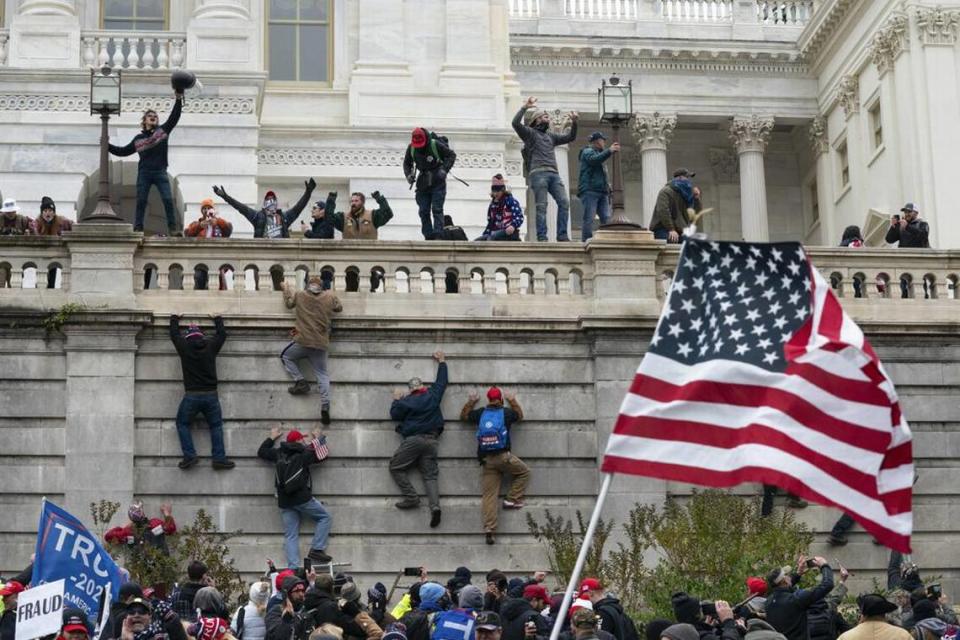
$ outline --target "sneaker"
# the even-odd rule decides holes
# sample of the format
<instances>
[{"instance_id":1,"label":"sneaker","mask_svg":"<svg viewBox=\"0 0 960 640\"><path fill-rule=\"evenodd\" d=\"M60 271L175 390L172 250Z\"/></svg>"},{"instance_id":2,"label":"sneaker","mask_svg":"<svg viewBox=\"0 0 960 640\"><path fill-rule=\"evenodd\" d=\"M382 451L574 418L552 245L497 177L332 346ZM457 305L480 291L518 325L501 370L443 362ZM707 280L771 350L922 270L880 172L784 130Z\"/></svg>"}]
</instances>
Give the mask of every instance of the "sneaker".
<instances>
[{"instance_id":1,"label":"sneaker","mask_svg":"<svg viewBox=\"0 0 960 640\"><path fill-rule=\"evenodd\" d=\"M504 509L520 509L525 506L525 502L521 499L522 500L512 501L505 499L502 504Z\"/></svg>"},{"instance_id":2,"label":"sneaker","mask_svg":"<svg viewBox=\"0 0 960 640\"><path fill-rule=\"evenodd\" d=\"M329 409L329 405L322 405L321 410L321 423L324 425L329 425L331 421L330 416Z\"/></svg>"},{"instance_id":3,"label":"sneaker","mask_svg":"<svg viewBox=\"0 0 960 640\"><path fill-rule=\"evenodd\" d=\"M441 510L438 508L431 511L430 527L435 528L440 525L441 519Z\"/></svg>"},{"instance_id":4,"label":"sneaker","mask_svg":"<svg viewBox=\"0 0 960 640\"><path fill-rule=\"evenodd\" d=\"M235 462L227 459L221 460L213 460L212 464L213 470L229 470L234 469L236 465Z\"/></svg>"},{"instance_id":5,"label":"sneaker","mask_svg":"<svg viewBox=\"0 0 960 640\"><path fill-rule=\"evenodd\" d=\"M406 498L396 503L395 502L395 507L402 510L419 508L420 504L419 499L411 498Z\"/></svg>"},{"instance_id":6,"label":"sneaker","mask_svg":"<svg viewBox=\"0 0 960 640\"><path fill-rule=\"evenodd\" d=\"M182 238L184 233L175 227L170 226L172 227L168 227L168 236L173 237L177 237Z\"/></svg>"},{"instance_id":7,"label":"sneaker","mask_svg":"<svg viewBox=\"0 0 960 640\"><path fill-rule=\"evenodd\" d=\"M328 555L324 550L318 549L311 549L308 554L307 557L311 559L315 563L326 564L332 562L332 556Z\"/></svg>"},{"instance_id":8,"label":"sneaker","mask_svg":"<svg viewBox=\"0 0 960 640\"><path fill-rule=\"evenodd\" d=\"M487 532L485 535L485 541L487 545L491 545L495 544L495 540L494 535L492 532Z\"/></svg>"},{"instance_id":9,"label":"sneaker","mask_svg":"<svg viewBox=\"0 0 960 640\"><path fill-rule=\"evenodd\" d=\"M836 535L831 533L827 539L828 544L832 546L843 546L847 544L848 540L845 535Z\"/></svg>"},{"instance_id":10,"label":"sneaker","mask_svg":"<svg viewBox=\"0 0 960 640\"><path fill-rule=\"evenodd\" d=\"M194 466L199 462L199 458L195 456L191 457L185 457L178 463L178 467L182 470L188 469Z\"/></svg>"},{"instance_id":11,"label":"sneaker","mask_svg":"<svg viewBox=\"0 0 960 640\"><path fill-rule=\"evenodd\" d=\"M309 393L310 389L309 385L305 379L300 379L295 382L293 386L288 387L288 392L293 395L300 395Z\"/></svg>"}]
</instances>

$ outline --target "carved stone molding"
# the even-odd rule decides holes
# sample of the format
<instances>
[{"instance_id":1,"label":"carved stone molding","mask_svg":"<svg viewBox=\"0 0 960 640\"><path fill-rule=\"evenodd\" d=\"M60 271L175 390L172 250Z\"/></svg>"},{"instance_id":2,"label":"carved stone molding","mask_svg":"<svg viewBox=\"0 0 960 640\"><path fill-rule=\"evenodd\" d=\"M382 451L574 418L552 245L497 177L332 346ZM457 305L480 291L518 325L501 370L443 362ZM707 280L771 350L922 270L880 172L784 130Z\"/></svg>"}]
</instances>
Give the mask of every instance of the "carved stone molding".
<instances>
[{"instance_id":1,"label":"carved stone molding","mask_svg":"<svg viewBox=\"0 0 960 640\"><path fill-rule=\"evenodd\" d=\"M572 121L569 111L563 111L559 108L550 112L550 128L552 132L558 135L563 135L569 132L572 126Z\"/></svg>"},{"instance_id":2,"label":"carved stone molding","mask_svg":"<svg viewBox=\"0 0 960 640\"><path fill-rule=\"evenodd\" d=\"M869 47L871 58L881 75L892 69L895 61L905 49L909 41L908 24L908 18L906 14L899 12L892 14L885 24L874 36Z\"/></svg>"},{"instance_id":3,"label":"carved stone molding","mask_svg":"<svg viewBox=\"0 0 960 640\"><path fill-rule=\"evenodd\" d=\"M736 154L731 149L724 147L712 147L708 149L708 157L712 170L714 178L717 183L738 183L740 173L739 160Z\"/></svg>"},{"instance_id":4,"label":"carved stone molding","mask_svg":"<svg viewBox=\"0 0 960 640\"><path fill-rule=\"evenodd\" d=\"M933 7L919 7L916 14L919 40L923 46L932 45L956 45L958 38L958 27L960 27L960 10L954 9L945 9L940 5Z\"/></svg>"},{"instance_id":5,"label":"carved stone molding","mask_svg":"<svg viewBox=\"0 0 960 640\"><path fill-rule=\"evenodd\" d=\"M404 150L374 149L325 149L303 148L268 148L258 150L258 162L262 165L302 165L325 166L395 167L402 165ZM503 153L459 153L457 157L457 166L462 168L500 170L505 169ZM518 171L505 170L511 176L519 174L519 163L514 163Z\"/></svg>"},{"instance_id":6,"label":"carved stone molding","mask_svg":"<svg viewBox=\"0 0 960 640\"><path fill-rule=\"evenodd\" d=\"M843 109L847 119L859 112L860 103L859 88L859 81L856 76L848 75L843 77L838 85L836 99Z\"/></svg>"},{"instance_id":7,"label":"carved stone molding","mask_svg":"<svg viewBox=\"0 0 960 640\"><path fill-rule=\"evenodd\" d=\"M239 19L250 20L250 13L246 0L199 0L194 10L194 17L199 19L216 18Z\"/></svg>"},{"instance_id":8,"label":"carved stone molding","mask_svg":"<svg viewBox=\"0 0 960 640\"><path fill-rule=\"evenodd\" d=\"M0 111L36 111L89 112L89 95L10 94L0 96ZM188 113L229 114L253 114L255 109L255 98L200 98L187 100L183 110ZM160 111L169 111L173 105L173 99L164 97L135 96L123 99L122 110L136 112L151 108Z\"/></svg>"},{"instance_id":9,"label":"carved stone molding","mask_svg":"<svg viewBox=\"0 0 960 640\"><path fill-rule=\"evenodd\" d=\"M76 0L20 0L19 11L20 15L43 15L72 16L76 16Z\"/></svg>"},{"instance_id":10,"label":"carved stone molding","mask_svg":"<svg viewBox=\"0 0 960 640\"><path fill-rule=\"evenodd\" d=\"M640 152L650 148L661 149L666 149L677 125L677 115L661 115L658 111L652 114L637 114L632 122L631 130Z\"/></svg>"},{"instance_id":11,"label":"carved stone molding","mask_svg":"<svg viewBox=\"0 0 960 640\"><path fill-rule=\"evenodd\" d=\"M828 135L827 122L825 118L818 116L812 120L807 129L808 138L814 153L818 156L827 152L830 148Z\"/></svg>"},{"instance_id":12,"label":"carved stone molding","mask_svg":"<svg viewBox=\"0 0 960 640\"><path fill-rule=\"evenodd\" d=\"M773 130L774 116L759 116L754 114L748 117L734 117L731 122L730 133L730 139L739 153L753 152L757 151L764 152Z\"/></svg>"}]
</instances>

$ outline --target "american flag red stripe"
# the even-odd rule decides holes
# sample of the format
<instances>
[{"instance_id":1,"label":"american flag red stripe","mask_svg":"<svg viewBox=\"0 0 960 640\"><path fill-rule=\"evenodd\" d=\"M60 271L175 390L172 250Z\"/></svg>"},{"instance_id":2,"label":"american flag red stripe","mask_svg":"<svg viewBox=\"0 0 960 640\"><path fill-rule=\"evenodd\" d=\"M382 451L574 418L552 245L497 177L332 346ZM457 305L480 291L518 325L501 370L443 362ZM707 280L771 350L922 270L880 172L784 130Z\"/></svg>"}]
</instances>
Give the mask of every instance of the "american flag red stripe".
<instances>
[{"instance_id":1,"label":"american flag red stripe","mask_svg":"<svg viewBox=\"0 0 960 640\"><path fill-rule=\"evenodd\" d=\"M797 244L795 262L782 258L792 246L687 241L653 341L624 400L601 466L604 471L633 474L712 487L732 487L749 481L776 485L808 500L845 510L884 545L907 554L910 549L913 470L910 429L901 413L895 388L859 327L844 312L838 300ZM757 340L787 325L776 315L798 289L807 293L794 299L797 322L787 326L782 341L772 347L769 340ZM740 301L731 294L740 277L756 273L760 284L739 285ZM757 292L778 310L770 313L760 308ZM758 346L770 359L764 363L748 354ZM718 264L734 276L728 284L717 276ZM713 330L706 346L701 332Z\"/></svg>"},{"instance_id":2,"label":"american flag red stripe","mask_svg":"<svg viewBox=\"0 0 960 640\"><path fill-rule=\"evenodd\" d=\"M322 461L327 458L329 454L329 450L326 443L326 437L316 438L309 444L314 450L318 461Z\"/></svg>"}]
</instances>

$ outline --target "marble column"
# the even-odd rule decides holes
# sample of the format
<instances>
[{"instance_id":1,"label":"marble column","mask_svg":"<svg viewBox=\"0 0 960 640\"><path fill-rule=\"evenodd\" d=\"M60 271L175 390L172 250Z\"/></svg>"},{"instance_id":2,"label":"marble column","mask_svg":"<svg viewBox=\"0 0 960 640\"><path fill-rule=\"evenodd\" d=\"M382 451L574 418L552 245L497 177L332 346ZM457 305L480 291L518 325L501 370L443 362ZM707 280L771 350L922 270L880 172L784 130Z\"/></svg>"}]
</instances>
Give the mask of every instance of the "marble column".
<instances>
[{"instance_id":1,"label":"marble column","mask_svg":"<svg viewBox=\"0 0 960 640\"><path fill-rule=\"evenodd\" d=\"M197 0L187 27L187 57L191 69L197 71L256 71L261 69L262 48L254 44L257 37L256 16L251 14L250 0Z\"/></svg>"},{"instance_id":2,"label":"marble column","mask_svg":"<svg viewBox=\"0 0 960 640\"><path fill-rule=\"evenodd\" d=\"M764 153L774 126L774 117L752 115L745 117L734 117L730 129L730 138L739 154L740 170L742 235L745 241L765 242L769 241L768 217L764 162Z\"/></svg>"},{"instance_id":3,"label":"marble column","mask_svg":"<svg viewBox=\"0 0 960 640\"><path fill-rule=\"evenodd\" d=\"M20 0L18 11L19 15L72 16L76 16L76 0Z\"/></svg>"},{"instance_id":4,"label":"marble column","mask_svg":"<svg viewBox=\"0 0 960 640\"><path fill-rule=\"evenodd\" d=\"M668 171L666 150L677 124L677 115L665 115L655 112L651 114L636 114L632 124L632 131L641 160L642 190L642 213L635 220L648 227L653 214L657 197L660 190L668 181Z\"/></svg>"},{"instance_id":5,"label":"marble column","mask_svg":"<svg viewBox=\"0 0 960 640\"><path fill-rule=\"evenodd\" d=\"M816 164L817 203L813 203L818 207L820 228L820 244L830 244L831 239L838 237L838 226L835 216L829 214L833 191L830 176L829 152L830 146L826 119L819 115L812 120L807 129L807 133Z\"/></svg>"},{"instance_id":6,"label":"marble column","mask_svg":"<svg viewBox=\"0 0 960 640\"><path fill-rule=\"evenodd\" d=\"M77 0L19 0L16 11L9 19L8 67L17 68L47 68L80 69L80 23L77 10Z\"/></svg>"}]
</instances>

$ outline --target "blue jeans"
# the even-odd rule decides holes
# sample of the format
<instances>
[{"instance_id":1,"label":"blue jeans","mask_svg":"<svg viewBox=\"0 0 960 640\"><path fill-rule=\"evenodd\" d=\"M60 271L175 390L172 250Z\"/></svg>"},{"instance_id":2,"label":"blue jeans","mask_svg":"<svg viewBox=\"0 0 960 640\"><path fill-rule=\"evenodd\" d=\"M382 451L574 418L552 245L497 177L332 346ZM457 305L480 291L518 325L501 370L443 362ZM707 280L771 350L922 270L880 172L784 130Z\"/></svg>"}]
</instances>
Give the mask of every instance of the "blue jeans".
<instances>
[{"instance_id":1,"label":"blue jeans","mask_svg":"<svg viewBox=\"0 0 960 640\"><path fill-rule=\"evenodd\" d=\"M593 220L595 215L599 216L601 224L605 224L609 222L610 218L610 204L608 194L604 192L588 191L580 195L580 200L583 207L583 222L581 232L581 239L584 243L591 238L593 234Z\"/></svg>"},{"instance_id":2,"label":"blue jeans","mask_svg":"<svg viewBox=\"0 0 960 640\"><path fill-rule=\"evenodd\" d=\"M185 394L179 406L176 418L176 425L182 451L185 458L192 458L197 456L190 432L190 425L193 419L198 413L202 413L209 427L211 435L212 456L215 461L225 461L226 457L223 434L223 423L221 407L217 393L207 394Z\"/></svg>"},{"instance_id":3,"label":"blue jeans","mask_svg":"<svg viewBox=\"0 0 960 640\"><path fill-rule=\"evenodd\" d=\"M281 515L284 528L284 549L287 560L288 567L294 569L299 568L301 561L298 544L301 514L311 518L315 523L315 529L310 549L325 550L332 522L330 514L316 498L311 498L308 502L288 508L281 508Z\"/></svg>"},{"instance_id":4,"label":"blue jeans","mask_svg":"<svg viewBox=\"0 0 960 640\"><path fill-rule=\"evenodd\" d=\"M551 171L539 171L530 174L529 181L534 193L536 213L536 232L538 241L548 241L546 220L547 200L548 192L558 205L557 218L557 241L568 241L569 200L564 183L559 174Z\"/></svg>"},{"instance_id":5,"label":"blue jeans","mask_svg":"<svg viewBox=\"0 0 960 640\"><path fill-rule=\"evenodd\" d=\"M476 240L479 241L520 241L520 235L519 230L515 230L513 234L508 235L506 230L498 230L490 233L491 234L479 236Z\"/></svg>"},{"instance_id":6,"label":"blue jeans","mask_svg":"<svg viewBox=\"0 0 960 640\"><path fill-rule=\"evenodd\" d=\"M177 226L176 222L172 192L166 170L139 169L136 187L136 208L134 230L142 230L145 216L150 187L155 184L159 191L165 212L168 228L172 228Z\"/></svg>"},{"instance_id":7,"label":"blue jeans","mask_svg":"<svg viewBox=\"0 0 960 640\"><path fill-rule=\"evenodd\" d=\"M432 239L435 233L439 232L444 228L443 210L446 194L446 183L442 182L441 184L434 186L428 191L417 191L415 198L421 223L421 229L424 239Z\"/></svg>"},{"instance_id":8,"label":"blue jeans","mask_svg":"<svg viewBox=\"0 0 960 640\"><path fill-rule=\"evenodd\" d=\"M668 240L669 230L662 228L657 229L653 230L654 238L660 240Z\"/></svg>"}]
</instances>

